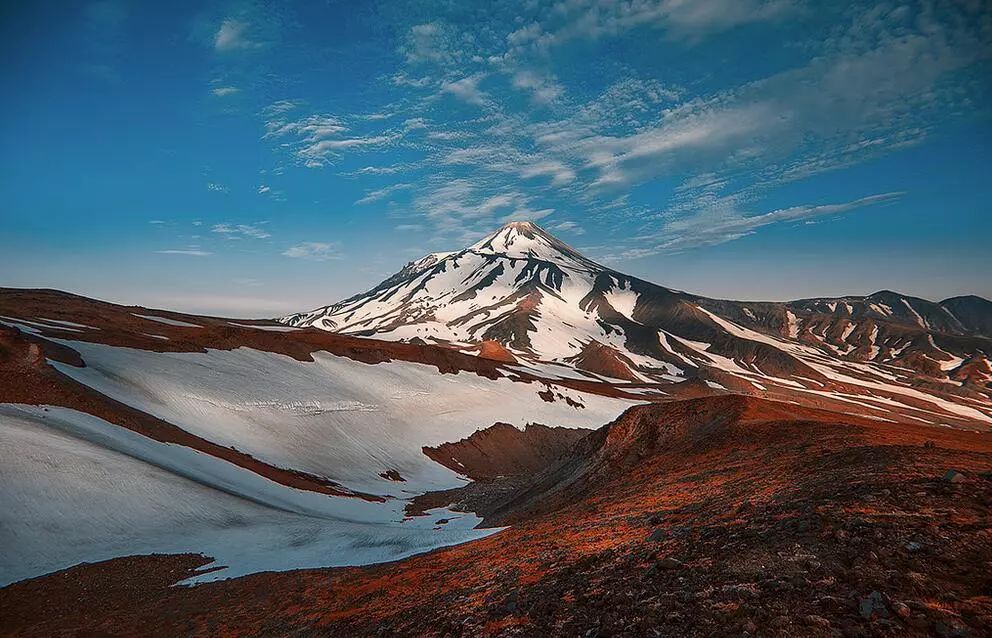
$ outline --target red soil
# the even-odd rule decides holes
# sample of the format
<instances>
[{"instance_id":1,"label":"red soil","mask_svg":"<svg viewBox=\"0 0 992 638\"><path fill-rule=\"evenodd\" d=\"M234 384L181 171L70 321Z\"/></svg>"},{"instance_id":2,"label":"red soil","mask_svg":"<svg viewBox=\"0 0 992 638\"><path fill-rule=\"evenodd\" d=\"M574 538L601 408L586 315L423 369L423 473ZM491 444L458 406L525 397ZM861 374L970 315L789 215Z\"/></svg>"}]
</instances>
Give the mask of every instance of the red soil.
<instances>
[{"instance_id":1,"label":"red soil","mask_svg":"<svg viewBox=\"0 0 992 638\"><path fill-rule=\"evenodd\" d=\"M642 381L632 370L633 366L631 361L614 348L597 342L592 341L583 348L582 352L570 361L579 369L613 378L636 382Z\"/></svg>"},{"instance_id":2,"label":"red soil","mask_svg":"<svg viewBox=\"0 0 992 638\"><path fill-rule=\"evenodd\" d=\"M424 454L436 462L475 480L484 480L507 476L539 472L568 452L576 442L588 434L588 430L544 426L540 424L528 424L522 431L508 423L497 423L487 428L476 432L464 439L434 447L423 447Z\"/></svg>"},{"instance_id":3,"label":"red soil","mask_svg":"<svg viewBox=\"0 0 992 638\"><path fill-rule=\"evenodd\" d=\"M375 567L263 574L190 588L168 587L196 563L188 557L119 559L27 581L0 590L3 634L25 636L82 633L101 635L427 635L434 636L721 635L818 636L919 635L986 635L992 624L989 571L992 560L992 440L980 433L878 422L750 398L727 396L637 407L580 442L568 464L549 469L525 492L534 497L513 513L514 526L489 538ZM951 467L963 474L956 483L941 479ZM148 571L148 578L133 577L138 568Z\"/></svg>"},{"instance_id":4,"label":"red soil","mask_svg":"<svg viewBox=\"0 0 992 638\"><path fill-rule=\"evenodd\" d=\"M481 358L513 364L517 363L516 357L500 343L492 340L484 340L478 345L479 355Z\"/></svg>"}]
</instances>

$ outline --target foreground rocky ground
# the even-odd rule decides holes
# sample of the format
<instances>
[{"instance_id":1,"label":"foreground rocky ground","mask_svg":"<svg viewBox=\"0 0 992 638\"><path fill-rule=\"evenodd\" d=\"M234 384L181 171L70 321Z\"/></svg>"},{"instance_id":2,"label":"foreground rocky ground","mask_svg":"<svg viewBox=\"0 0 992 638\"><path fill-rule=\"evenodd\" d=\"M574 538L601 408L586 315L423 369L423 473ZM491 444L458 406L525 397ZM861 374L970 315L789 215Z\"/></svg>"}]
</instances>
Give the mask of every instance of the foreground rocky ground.
<instances>
[{"instance_id":1,"label":"foreground rocky ground","mask_svg":"<svg viewBox=\"0 0 992 638\"><path fill-rule=\"evenodd\" d=\"M172 586L208 561L199 556L144 556L81 566L0 589L0 626L4 635L174 635L325 636L360 635L499 636L835 636L909 635L982 636L992 631L992 440L979 433L877 422L742 397L716 397L636 408L583 440L559 463L501 492L497 519L512 526L483 540L376 567L264 574L192 587Z\"/></svg>"}]
</instances>

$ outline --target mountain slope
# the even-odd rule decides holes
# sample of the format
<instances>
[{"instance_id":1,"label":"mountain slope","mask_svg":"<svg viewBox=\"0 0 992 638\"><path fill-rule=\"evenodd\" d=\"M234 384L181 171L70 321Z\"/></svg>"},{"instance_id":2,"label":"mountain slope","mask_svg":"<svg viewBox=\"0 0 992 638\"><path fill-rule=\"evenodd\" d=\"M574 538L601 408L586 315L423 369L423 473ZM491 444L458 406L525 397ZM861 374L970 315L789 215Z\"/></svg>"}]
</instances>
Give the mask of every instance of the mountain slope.
<instances>
[{"instance_id":1,"label":"mountain slope","mask_svg":"<svg viewBox=\"0 0 992 638\"><path fill-rule=\"evenodd\" d=\"M205 552L224 567L196 576L197 580L215 580L263 570L361 564L389 560L492 533L474 528L481 520L469 513L435 509L428 516L408 517L406 505L423 492L461 487L467 480L462 473L424 455L423 448L461 439L498 421L522 428L532 420L555 426L594 428L639 400L604 384L540 378L501 362L436 346L377 341L262 322L245 322L115 305L53 291L0 289L0 545L13 549L0 555L0 586L75 564L131 554ZM438 527L431 516L450 519Z\"/></svg>"},{"instance_id":2,"label":"mountain slope","mask_svg":"<svg viewBox=\"0 0 992 638\"><path fill-rule=\"evenodd\" d=\"M992 622L986 566L992 557L988 534L988 494L992 486L992 443L986 435L943 428L885 423L744 397L710 397L635 407L578 442L571 454L536 475L506 510L512 526L486 538L387 564L362 568L265 573L196 587L171 587L206 561L196 556L143 556L86 565L0 589L0 606L9 611L0 621L14 635L51 636L96 629L105 635L498 636L670 636L757 635L780 636L981 636ZM962 474L956 483L941 478L950 467Z\"/></svg>"},{"instance_id":3,"label":"mountain slope","mask_svg":"<svg viewBox=\"0 0 992 638\"><path fill-rule=\"evenodd\" d=\"M940 302L940 306L949 314L968 332L987 336L992 335L992 301L972 295L949 298Z\"/></svg>"},{"instance_id":4,"label":"mountain slope","mask_svg":"<svg viewBox=\"0 0 992 638\"><path fill-rule=\"evenodd\" d=\"M782 303L715 300L659 286L597 264L531 222L512 222L463 251L433 254L412 263L368 292L325 307L280 319L285 324L400 341L418 340L465 350L484 342L499 342L524 366L552 362L631 384L676 384L695 378L717 389L795 400L797 393L814 394L824 407L844 410L844 402L885 412L892 401L910 406L914 419L932 422L992 422L992 391L981 375L958 372L961 365L992 352L992 340L982 326L985 306L971 298L939 304L886 291L863 297L811 299Z\"/></svg>"}]
</instances>

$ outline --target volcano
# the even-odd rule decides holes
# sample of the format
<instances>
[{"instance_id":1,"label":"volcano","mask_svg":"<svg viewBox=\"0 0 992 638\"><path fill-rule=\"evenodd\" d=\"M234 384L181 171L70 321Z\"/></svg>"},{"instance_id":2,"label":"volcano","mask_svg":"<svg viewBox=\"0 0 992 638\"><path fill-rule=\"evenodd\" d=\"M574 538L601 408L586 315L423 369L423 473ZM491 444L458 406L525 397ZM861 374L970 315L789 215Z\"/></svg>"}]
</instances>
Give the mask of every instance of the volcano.
<instances>
[{"instance_id":1,"label":"volcano","mask_svg":"<svg viewBox=\"0 0 992 638\"><path fill-rule=\"evenodd\" d=\"M949 299L941 304L884 290L868 296L806 299L788 302L749 302L712 299L651 283L595 262L532 222L512 222L462 251L430 254L409 264L371 290L330 305L279 319L285 324L378 339L437 344L467 351L481 351L480 344L499 344L522 365L567 374L566 369L597 378L636 384L677 385L692 381L712 389L794 400L796 392L836 405L845 402L874 411L891 400L905 404L932 403L915 417L934 423L934 415L992 423L988 378L962 370L992 351L987 325L989 303L975 297Z\"/></svg>"}]
</instances>

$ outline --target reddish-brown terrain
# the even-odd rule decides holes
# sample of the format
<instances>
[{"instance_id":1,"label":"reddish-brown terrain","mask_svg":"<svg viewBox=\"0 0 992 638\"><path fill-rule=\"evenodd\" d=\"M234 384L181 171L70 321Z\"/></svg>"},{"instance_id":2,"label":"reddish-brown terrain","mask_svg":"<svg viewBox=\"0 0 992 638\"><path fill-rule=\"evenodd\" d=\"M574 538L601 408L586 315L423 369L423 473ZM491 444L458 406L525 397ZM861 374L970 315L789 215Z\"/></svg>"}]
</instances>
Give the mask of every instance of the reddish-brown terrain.
<instances>
[{"instance_id":1,"label":"reddish-brown terrain","mask_svg":"<svg viewBox=\"0 0 992 638\"><path fill-rule=\"evenodd\" d=\"M987 635L992 622L992 525L992 442L982 433L878 422L750 398L724 396L631 408L618 420L580 440L570 454L517 489L518 503L500 518L512 526L492 537L381 566L257 575L188 588L170 586L207 561L189 555L122 558L22 582L0 590L4 635L23 636L75 635L431 635L435 636L714 635Z\"/></svg>"},{"instance_id":2,"label":"reddish-brown terrain","mask_svg":"<svg viewBox=\"0 0 992 638\"><path fill-rule=\"evenodd\" d=\"M493 536L384 565L260 574L189 587L175 585L212 561L197 555L134 556L81 565L0 588L0 634L7 636L97 635L304 636L422 635L445 636L988 635L992 624L992 441L987 432L902 423L819 409L820 401L798 393L790 398L805 405L732 394L739 389L715 390L698 378L663 387L666 393L650 394L652 384L613 385L592 379L556 379L556 385L612 396L640 397L661 402L633 407L612 423L590 432L533 425L522 430L499 424L461 440L423 449L428 457L476 480L463 488L421 495L407 510L411 516L441 504L478 513L488 526L507 526ZM392 360L427 363L442 373L461 371L548 386L538 394L546 401L573 401L540 377L512 365L499 344L479 347L479 356L436 345L377 341L308 329L274 333L269 322L244 322L118 306L52 291L3 290L0 311L8 324L23 322L33 330L0 326L0 402L58 405L79 409L157 440L194 448L295 488L372 499L296 470L275 467L234 449L219 446L71 380L48 362L86 365L77 351L51 340L56 337L150 350L188 352L249 347L307 360L318 350L372 364ZM962 367L962 376L984 378L988 360L978 356ZM140 317L149 313L195 326L167 325ZM63 331L57 320L90 326L85 331ZM405 481L396 471L384 478ZM613 359L599 351L599 364Z\"/></svg>"},{"instance_id":3,"label":"reddish-brown terrain","mask_svg":"<svg viewBox=\"0 0 992 638\"><path fill-rule=\"evenodd\" d=\"M508 423L497 423L490 427L476 432L466 439L433 447L423 447L424 454L436 462L475 480L491 480L506 476L528 475L542 471L568 453L578 440L588 435L588 431L558 427L551 428L540 424L527 424L523 431Z\"/></svg>"}]
</instances>

